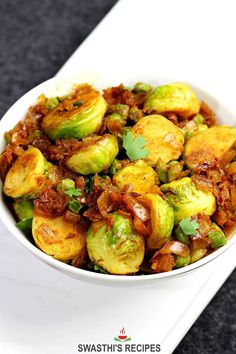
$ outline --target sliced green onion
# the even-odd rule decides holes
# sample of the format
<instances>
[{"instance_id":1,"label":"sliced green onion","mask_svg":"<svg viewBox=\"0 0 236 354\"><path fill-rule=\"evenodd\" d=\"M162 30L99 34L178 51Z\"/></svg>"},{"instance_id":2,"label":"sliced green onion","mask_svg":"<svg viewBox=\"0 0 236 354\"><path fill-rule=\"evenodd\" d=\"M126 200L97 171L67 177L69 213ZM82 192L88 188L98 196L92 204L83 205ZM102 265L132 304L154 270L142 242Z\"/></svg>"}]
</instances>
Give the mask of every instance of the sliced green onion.
<instances>
[{"instance_id":1,"label":"sliced green onion","mask_svg":"<svg viewBox=\"0 0 236 354\"><path fill-rule=\"evenodd\" d=\"M50 110L56 107L60 102L58 98L56 97L50 97L52 98L48 98L46 104L45 103L45 108L46 108Z\"/></svg>"},{"instance_id":2,"label":"sliced green onion","mask_svg":"<svg viewBox=\"0 0 236 354\"><path fill-rule=\"evenodd\" d=\"M225 235L221 229L217 230L215 230L211 231L208 235L208 237L212 240L211 247L215 249L223 246L227 243L227 239Z\"/></svg>"},{"instance_id":3,"label":"sliced green onion","mask_svg":"<svg viewBox=\"0 0 236 354\"><path fill-rule=\"evenodd\" d=\"M190 255L186 257L178 256L176 256L176 261L175 268L181 268L186 266L189 265L191 260Z\"/></svg>"},{"instance_id":4,"label":"sliced green onion","mask_svg":"<svg viewBox=\"0 0 236 354\"><path fill-rule=\"evenodd\" d=\"M75 189L75 183L72 179L66 178L67 179L63 179L61 182L61 188L65 191L67 191Z\"/></svg>"}]
</instances>

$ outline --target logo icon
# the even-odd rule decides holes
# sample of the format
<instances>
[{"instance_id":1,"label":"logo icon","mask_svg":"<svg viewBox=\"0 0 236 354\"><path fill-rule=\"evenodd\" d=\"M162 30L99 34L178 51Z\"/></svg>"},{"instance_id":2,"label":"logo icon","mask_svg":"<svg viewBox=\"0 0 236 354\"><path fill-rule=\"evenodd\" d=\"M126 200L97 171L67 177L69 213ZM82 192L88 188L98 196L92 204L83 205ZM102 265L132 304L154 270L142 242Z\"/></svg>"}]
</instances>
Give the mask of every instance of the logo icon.
<instances>
[{"instance_id":1,"label":"logo icon","mask_svg":"<svg viewBox=\"0 0 236 354\"><path fill-rule=\"evenodd\" d=\"M120 335L119 333L118 337L114 337L114 341L122 342L126 342L131 340L131 337L128 337L126 334L125 328L123 327L120 331Z\"/></svg>"}]
</instances>

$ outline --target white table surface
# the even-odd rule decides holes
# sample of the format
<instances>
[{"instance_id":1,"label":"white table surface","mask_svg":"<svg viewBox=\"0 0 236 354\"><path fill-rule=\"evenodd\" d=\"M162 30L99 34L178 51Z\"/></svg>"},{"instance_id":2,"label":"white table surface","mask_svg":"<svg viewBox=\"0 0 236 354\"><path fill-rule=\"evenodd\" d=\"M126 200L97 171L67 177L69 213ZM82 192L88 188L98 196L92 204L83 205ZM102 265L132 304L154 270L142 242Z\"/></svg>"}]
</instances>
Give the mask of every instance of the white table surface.
<instances>
[{"instance_id":1,"label":"white table surface","mask_svg":"<svg viewBox=\"0 0 236 354\"><path fill-rule=\"evenodd\" d=\"M236 266L235 245L219 258L196 272L162 285L142 288L122 288L102 287L84 283L64 275L44 264L26 251L0 222L0 354L69 354L76 353L78 343L113 343L113 337L118 335L120 329L124 326L133 343L160 343L164 354L170 354L223 283ZM116 67L119 73L140 69L138 79L152 79L148 67L156 65L156 71L162 77L162 69L169 67L168 76L192 82L203 87L217 97L232 111L236 111L236 101L225 92L224 87L233 87L236 77L234 68L236 59L233 47L236 24L234 20L234 1L140 0L121 0L69 60L58 75L70 74L75 71L88 71L94 68L104 74ZM204 71L204 75L199 75L199 70Z\"/></svg>"}]
</instances>

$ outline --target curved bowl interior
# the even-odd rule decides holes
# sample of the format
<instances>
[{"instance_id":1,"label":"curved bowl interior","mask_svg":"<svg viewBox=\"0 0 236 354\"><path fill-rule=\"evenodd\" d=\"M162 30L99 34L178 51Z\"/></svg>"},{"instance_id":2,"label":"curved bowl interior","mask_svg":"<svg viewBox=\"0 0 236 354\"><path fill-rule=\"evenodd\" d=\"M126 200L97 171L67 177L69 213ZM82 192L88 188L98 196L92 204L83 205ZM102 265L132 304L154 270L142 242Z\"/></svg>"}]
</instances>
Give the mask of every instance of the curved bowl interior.
<instances>
[{"instance_id":1,"label":"curved bowl interior","mask_svg":"<svg viewBox=\"0 0 236 354\"><path fill-rule=\"evenodd\" d=\"M213 260L232 246L236 241L236 234L232 235L225 246L215 251L211 254L195 263L183 268L164 273L150 275L136 276L121 276L100 274L76 268L56 260L44 253L31 243L15 226L15 221L11 213L5 204L2 191L0 194L0 218L7 228L30 252L49 265L73 277L89 282L106 285L132 285L159 284L164 282L171 278L176 278L183 275L186 275ZM43 93L47 96L57 96L66 94L75 83L80 83L87 82L93 85L99 90L106 87L119 84L122 82L126 85L131 85L143 78L131 77L127 80L121 78L127 78L127 75L119 75L113 76L109 75L105 78L101 79L100 74L89 73L65 78L53 78L39 85L27 93L16 102L6 113L0 122L0 152L2 152L5 146L4 133L12 128L19 120L23 119L29 107L35 103L39 95ZM231 113L215 98L189 82L191 86L197 94L198 98L207 102L217 114L221 124L230 125L234 125L235 121L235 116ZM157 81L145 79L145 81L155 85L164 83L173 82L173 78L162 78ZM2 190L2 182L0 188Z\"/></svg>"}]
</instances>

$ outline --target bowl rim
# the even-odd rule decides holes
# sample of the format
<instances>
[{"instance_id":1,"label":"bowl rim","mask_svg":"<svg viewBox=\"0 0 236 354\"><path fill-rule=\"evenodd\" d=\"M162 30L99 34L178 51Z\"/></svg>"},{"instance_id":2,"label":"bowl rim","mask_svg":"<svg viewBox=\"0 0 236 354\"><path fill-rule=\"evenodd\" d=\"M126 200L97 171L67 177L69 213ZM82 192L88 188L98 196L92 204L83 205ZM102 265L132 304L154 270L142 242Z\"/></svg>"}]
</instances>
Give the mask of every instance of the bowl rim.
<instances>
[{"instance_id":1,"label":"bowl rim","mask_svg":"<svg viewBox=\"0 0 236 354\"><path fill-rule=\"evenodd\" d=\"M70 273L71 275L84 280L107 283L137 283L148 282L155 279L158 284L158 280L177 277L194 271L211 262L225 252L236 243L236 231L228 238L226 245L216 250L194 263L182 268L172 270L168 272L159 273L144 275L118 275L98 273L74 267L61 261L57 260L41 251L38 247L25 237L23 233L15 227L15 221L13 216L3 200L2 182L0 182L0 219L8 230L30 253L34 255L42 261L59 270L67 274ZM62 83L66 78L55 77L45 81L31 89L18 99L7 111L3 116L0 122L0 132L2 131L2 127L6 120L10 119L11 115L17 112L18 107L22 106L28 98L32 97L32 101L38 97L40 90L42 94L46 87L55 87L55 85ZM212 96L199 87L196 86L189 83L190 86L198 89L209 96ZM79 80L74 79L70 80L72 85ZM220 106L224 108L224 106L217 100L219 102ZM26 111L28 110L29 106L27 106ZM0 136L0 141L2 140Z\"/></svg>"}]
</instances>

